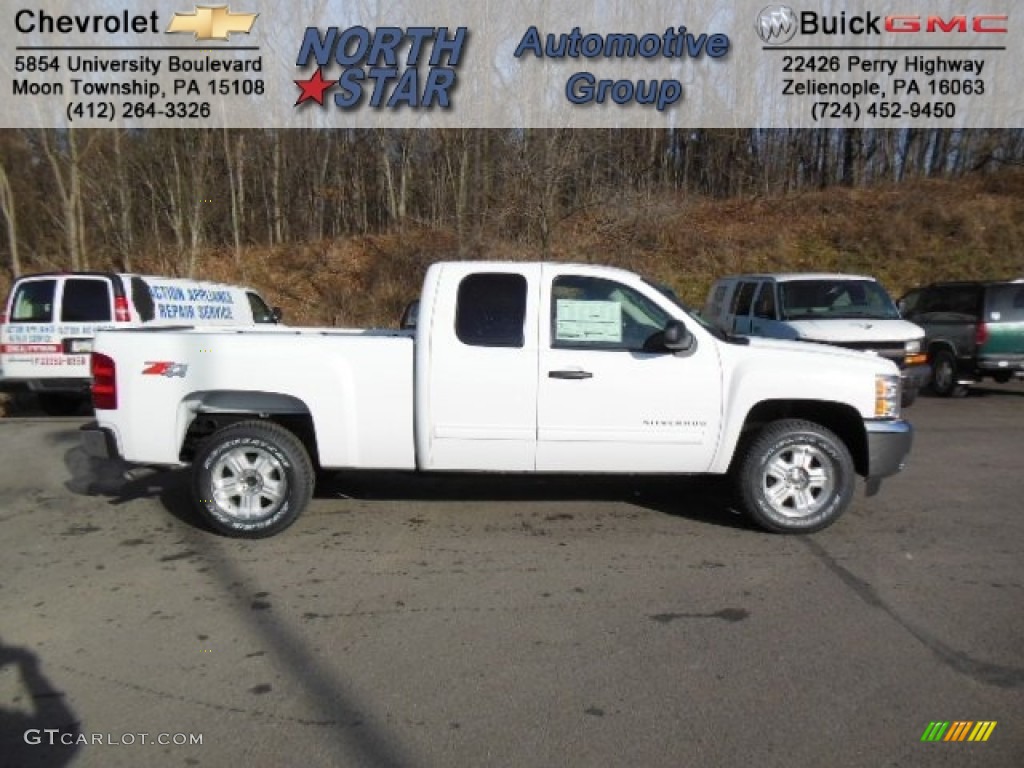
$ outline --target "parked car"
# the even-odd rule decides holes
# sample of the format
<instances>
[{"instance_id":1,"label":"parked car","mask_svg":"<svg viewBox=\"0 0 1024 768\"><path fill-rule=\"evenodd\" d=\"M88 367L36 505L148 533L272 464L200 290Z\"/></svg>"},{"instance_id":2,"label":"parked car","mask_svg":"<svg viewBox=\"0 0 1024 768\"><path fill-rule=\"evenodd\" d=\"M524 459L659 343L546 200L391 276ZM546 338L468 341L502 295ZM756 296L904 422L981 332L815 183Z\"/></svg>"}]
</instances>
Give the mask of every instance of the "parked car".
<instances>
[{"instance_id":1,"label":"parked car","mask_svg":"<svg viewBox=\"0 0 1024 768\"><path fill-rule=\"evenodd\" d=\"M901 370L904 407L911 405L919 392L928 382L931 372L922 345L925 333L922 328L901 318L896 305L882 286L873 278L859 275L823 273L737 274L716 280L709 293L702 314L711 324L730 334L815 342L873 353L893 361Z\"/></svg>"},{"instance_id":2,"label":"parked car","mask_svg":"<svg viewBox=\"0 0 1024 768\"><path fill-rule=\"evenodd\" d=\"M924 328L926 335L925 347L933 369L932 390L940 396L964 395L971 384L988 377L998 382L1009 382L1013 377L1024 378L1024 280L972 281L936 283L911 290L900 301L900 307L905 317Z\"/></svg>"},{"instance_id":3,"label":"parked car","mask_svg":"<svg viewBox=\"0 0 1024 768\"><path fill-rule=\"evenodd\" d=\"M28 389L35 392L41 408L54 416L75 413L87 398L90 378L88 362L94 334L101 328L179 325L238 326L279 322L280 310L271 309L255 290L240 286L167 277L101 272L69 272L26 275L16 280L0 316L0 390Z\"/></svg>"},{"instance_id":4,"label":"parked car","mask_svg":"<svg viewBox=\"0 0 1024 768\"><path fill-rule=\"evenodd\" d=\"M851 503L856 475L865 477L869 492L902 468L912 442L912 427L900 418L900 372L890 360L838 348L774 340L730 337L698 321L664 292L631 272L593 265L492 262L451 262L432 265L425 277L414 330L270 329L158 329L145 335L109 329L97 334L92 360L95 422L82 430L82 444L90 455L149 465L192 465L194 505L211 527L229 535L260 538L287 528L311 499L315 469L380 469L437 472L702 474L733 475L743 510L764 529L805 534L833 523Z\"/></svg>"}]
</instances>

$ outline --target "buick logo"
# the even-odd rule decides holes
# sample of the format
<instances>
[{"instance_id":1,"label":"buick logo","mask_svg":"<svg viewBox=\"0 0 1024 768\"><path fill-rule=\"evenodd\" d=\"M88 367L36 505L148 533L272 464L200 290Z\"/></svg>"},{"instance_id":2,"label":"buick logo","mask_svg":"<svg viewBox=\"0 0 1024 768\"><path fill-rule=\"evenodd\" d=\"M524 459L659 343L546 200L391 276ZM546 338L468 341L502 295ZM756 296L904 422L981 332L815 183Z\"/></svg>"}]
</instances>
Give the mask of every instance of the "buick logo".
<instances>
[{"instance_id":1,"label":"buick logo","mask_svg":"<svg viewBox=\"0 0 1024 768\"><path fill-rule=\"evenodd\" d=\"M760 11L755 24L755 28L759 37L767 45L782 45L790 41L795 36L798 25L797 13L790 7L785 5L769 5Z\"/></svg>"}]
</instances>

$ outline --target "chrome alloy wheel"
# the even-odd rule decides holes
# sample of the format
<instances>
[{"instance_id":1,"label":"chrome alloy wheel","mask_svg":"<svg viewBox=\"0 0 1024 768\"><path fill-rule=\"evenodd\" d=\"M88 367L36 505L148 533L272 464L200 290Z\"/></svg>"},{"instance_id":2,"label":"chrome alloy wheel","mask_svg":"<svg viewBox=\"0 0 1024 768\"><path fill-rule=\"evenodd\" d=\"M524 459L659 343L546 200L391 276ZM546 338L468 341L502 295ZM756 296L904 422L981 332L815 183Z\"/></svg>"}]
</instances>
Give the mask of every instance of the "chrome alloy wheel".
<instances>
[{"instance_id":1,"label":"chrome alloy wheel","mask_svg":"<svg viewBox=\"0 0 1024 768\"><path fill-rule=\"evenodd\" d=\"M251 446L243 446L227 452L217 459L210 473L213 501L222 512L236 519L251 520L266 517L273 514L288 497L288 483L286 471L279 459L263 448Z\"/></svg>"},{"instance_id":2,"label":"chrome alloy wheel","mask_svg":"<svg viewBox=\"0 0 1024 768\"><path fill-rule=\"evenodd\" d=\"M795 518L807 517L815 514L832 500L835 490L834 467L832 461L825 452L812 444L796 444L783 447L773 454L764 465L761 480L763 497L775 512L786 517Z\"/></svg>"}]
</instances>

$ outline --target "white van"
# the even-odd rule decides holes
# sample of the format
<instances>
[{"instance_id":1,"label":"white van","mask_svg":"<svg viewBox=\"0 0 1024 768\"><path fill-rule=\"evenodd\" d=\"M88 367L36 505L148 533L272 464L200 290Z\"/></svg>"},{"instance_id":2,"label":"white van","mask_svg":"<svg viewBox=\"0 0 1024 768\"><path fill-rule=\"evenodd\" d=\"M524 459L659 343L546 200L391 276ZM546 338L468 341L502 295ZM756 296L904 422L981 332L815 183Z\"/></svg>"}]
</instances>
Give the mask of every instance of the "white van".
<instances>
[{"instance_id":1,"label":"white van","mask_svg":"<svg viewBox=\"0 0 1024 768\"><path fill-rule=\"evenodd\" d=\"M14 283L0 319L0 390L28 389L36 392L41 408L54 415L76 413L89 392L89 356L95 331L104 328L180 325L229 326L280 322L280 310L270 308L255 290L239 286L166 277L104 272L39 273L18 278Z\"/></svg>"},{"instance_id":2,"label":"white van","mask_svg":"<svg viewBox=\"0 0 1024 768\"><path fill-rule=\"evenodd\" d=\"M711 324L730 334L808 341L866 351L893 360L902 370L903 406L910 405L931 377L926 355L922 348L924 329L902 319L896 305L884 289L874 278L858 275L822 273L739 274L718 279L712 286L701 314Z\"/></svg>"}]
</instances>

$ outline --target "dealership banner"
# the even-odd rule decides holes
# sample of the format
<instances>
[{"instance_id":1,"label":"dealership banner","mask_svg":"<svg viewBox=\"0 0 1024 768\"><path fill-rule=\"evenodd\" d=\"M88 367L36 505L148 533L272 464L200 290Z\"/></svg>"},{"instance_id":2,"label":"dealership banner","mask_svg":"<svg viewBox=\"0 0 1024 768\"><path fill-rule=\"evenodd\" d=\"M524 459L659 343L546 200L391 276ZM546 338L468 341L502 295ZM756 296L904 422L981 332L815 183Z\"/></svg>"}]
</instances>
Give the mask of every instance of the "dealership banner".
<instances>
[{"instance_id":1,"label":"dealership banner","mask_svg":"<svg viewBox=\"0 0 1024 768\"><path fill-rule=\"evenodd\" d=\"M642 128L821 127L1020 128L1024 114L1022 91L1024 7L1018 0L864 0L783 2L706 0L394 0L237 0L196 4L179 0L7 0L1 12L0 87L5 89L0 128L122 127L360 128Z\"/></svg>"}]
</instances>

